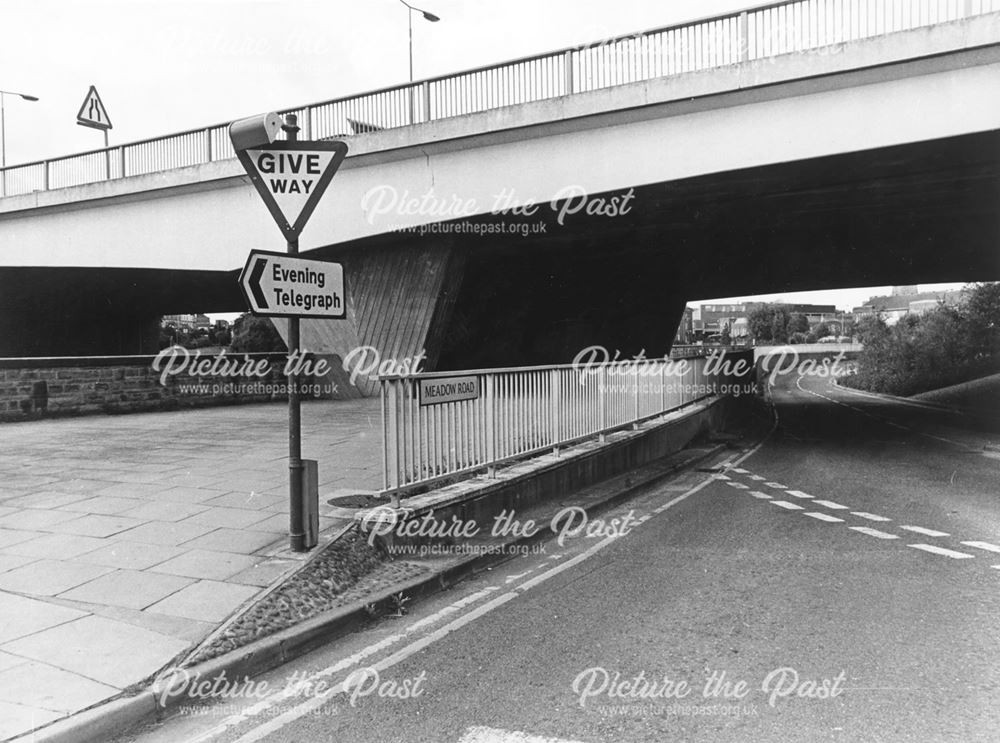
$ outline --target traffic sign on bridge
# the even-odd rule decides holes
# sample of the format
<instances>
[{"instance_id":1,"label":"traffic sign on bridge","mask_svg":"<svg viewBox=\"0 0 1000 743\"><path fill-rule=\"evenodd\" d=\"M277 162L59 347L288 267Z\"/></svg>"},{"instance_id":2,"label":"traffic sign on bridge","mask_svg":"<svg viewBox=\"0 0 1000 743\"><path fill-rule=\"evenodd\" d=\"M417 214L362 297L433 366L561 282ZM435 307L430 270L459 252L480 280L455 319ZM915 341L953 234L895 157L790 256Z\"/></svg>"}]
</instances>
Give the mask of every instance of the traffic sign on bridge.
<instances>
[{"instance_id":1,"label":"traffic sign on bridge","mask_svg":"<svg viewBox=\"0 0 1000 743\"><path fill-rule=\"evenodd\" d=\"M346 297L342 264L291 257L284 253L277 253L254 250L250 255L240 277L240 285L254 315L270 317L324 318L342 319L346 317Z\"/></svg>"},{"instance_id":2,"label":"traffic sign on bridge","mask_svg":"<svg viewBox=\"0 0 1000 743\"><path fill-rule=\"evenodd\" d=\"M279 227L288 239L294 239L298 237L347 154L347 144L339 141L321 142L279 141L262 147L237 151L237 155Z\"/></svg>"}]
</instances>

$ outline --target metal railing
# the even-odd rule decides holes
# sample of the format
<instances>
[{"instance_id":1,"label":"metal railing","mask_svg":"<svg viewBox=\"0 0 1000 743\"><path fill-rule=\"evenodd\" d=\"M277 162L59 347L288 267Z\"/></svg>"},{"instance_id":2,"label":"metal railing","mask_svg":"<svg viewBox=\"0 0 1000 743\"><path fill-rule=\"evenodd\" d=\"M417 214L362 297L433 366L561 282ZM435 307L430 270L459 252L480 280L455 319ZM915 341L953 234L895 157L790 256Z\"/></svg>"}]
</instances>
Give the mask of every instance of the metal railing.
<instances>
[{"instance_id":1,"label":"metal railing","mask_svg":"<svg viewBox=\"0 0 1000 743\"><path fill-rule=\"evenodd\" d=\"M500 464L561 447L651 419L711 395L732 392L736 385L747 388L754 359L751 351L721 353L715 357L614 363L584 367L573 365L486 370L381 378L384 489L390 492L484 469L490 471ZM438 402L429 393L428 384L439 390L462 386L467 399ZM740 359L746 363L742 370L736 367Z\"/></svg>"},{"instance_id":2,"label":"metal railing","mask_svg":"<svg viewBox=\"0 0 1000 743\"><path fill-rule=\"evenodd\" d=\"M298 114L302 140L334 138L375 130L400 127L748 61L809 50L970 17L1000 10L1000 0L788 0L776 3L547 53L284 111ZM8 167L0 171L0 196L61 188L234 158L225 123L93 151Z\"/></svg>"}]
</instances>

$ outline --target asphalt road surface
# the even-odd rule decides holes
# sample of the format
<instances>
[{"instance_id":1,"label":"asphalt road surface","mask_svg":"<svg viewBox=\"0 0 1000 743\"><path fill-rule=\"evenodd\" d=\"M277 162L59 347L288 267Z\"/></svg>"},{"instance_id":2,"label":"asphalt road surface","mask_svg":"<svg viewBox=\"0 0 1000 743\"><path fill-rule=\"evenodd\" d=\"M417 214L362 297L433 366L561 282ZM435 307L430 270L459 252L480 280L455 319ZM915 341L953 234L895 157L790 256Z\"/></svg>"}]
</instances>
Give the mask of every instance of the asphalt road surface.
<instances>
[{"instance_id":1,"label":"asphalt road surface","mask_svg":"<svg viewBox=\"0 0 1000 743\"><path fill-rule=\"evenodd\" d=\"M759 448L723 457L724 475L693 471L654 488L603 515L607 520L631 513L640 522L623 535L546 542L546 553L520 557L415 607L411 613L331 644L264 677L255 687L178 715L131 738L147 743L187 741L291 742L390 741L478 742L483 741L1000 741L1000 455L991 448L998 438L965 425L962 417L837 389L827 379L791 375L777 379L773 394L780 425Z\"/></svg>"}]
</instances>

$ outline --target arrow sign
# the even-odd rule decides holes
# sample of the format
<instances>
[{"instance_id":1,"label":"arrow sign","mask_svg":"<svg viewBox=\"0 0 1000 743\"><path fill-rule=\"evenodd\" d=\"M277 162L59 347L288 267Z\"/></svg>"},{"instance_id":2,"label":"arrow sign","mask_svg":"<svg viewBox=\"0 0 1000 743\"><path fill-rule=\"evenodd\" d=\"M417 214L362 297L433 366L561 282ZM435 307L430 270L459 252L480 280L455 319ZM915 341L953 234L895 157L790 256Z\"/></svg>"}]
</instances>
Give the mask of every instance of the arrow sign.
<instances>
[{"instance_id":1,"label":"arrow sign","mask_svg":"<svg viewBox=\"0 0 1000 743\"><path fill-rule=\"evenodd\" d=\"M106 131L112 128L109 117L95 86L91 85L77 116L77 124Z\"/></svg>"},{"instance_id":2,"label":"arrow sign","mask_svg":"<svg viewBox=\"0 0 1000 743\"><path fill-rule=\"evenodd\" d=\"M288 239L297 238L313 212L324 192L346 156L348 147L341 141L322 142L282 141L258 148L237 151L237 155L279 227Z\"/></svg>"},{"instance_id":3,"label":"arrow sign","mask_svg":"<svg viewBox=\"0 0 1000 743\"><path fill-rule=\"evenodd\" d=\"M284 253L275 253L255 250L251 252L239 279L240 286L254 315L270 317L325 318L342 319L346 317L346 296L342 264L291 257Z\"/></svg>"}]
</instances>

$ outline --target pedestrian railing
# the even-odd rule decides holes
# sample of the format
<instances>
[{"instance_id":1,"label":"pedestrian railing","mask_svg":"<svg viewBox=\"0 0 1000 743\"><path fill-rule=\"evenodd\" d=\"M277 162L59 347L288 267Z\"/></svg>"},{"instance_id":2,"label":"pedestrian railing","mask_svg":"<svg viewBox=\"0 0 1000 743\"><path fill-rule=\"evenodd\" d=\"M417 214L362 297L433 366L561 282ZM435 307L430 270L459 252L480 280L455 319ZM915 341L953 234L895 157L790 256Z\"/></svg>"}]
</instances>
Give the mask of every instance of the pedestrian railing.
<instances>
[{"instance_id":1,"label":"pedestrian railing","mask_svg":"<svg viewBox=\"0 0 1000 743\"><path fill-rule=\"evenodd\" d=\"M650 360L592 365L551 366L394 376L380 378L383 430L384 489L389 492L482 470L491 471L498 465L629 427L713 395L749 393L753 360L752 351L721 353L707 358Z\"/></svg>"},{"instance_id":2,"label":"pedestrian railing","mask_svg":"<svg viewBox=\"0 0 1000 743\"><path fill-rule=\"evenodd\" d=\"M298 114L302 140L333 138L415 124L674 75L814 49L999 11L1000 0L788 0L750 9L643 32L338 99L321 102L282 112ZM0 169L0 196L55 189L234 158L226 123L92 151Z\"/></svg>"}]
</instances>

